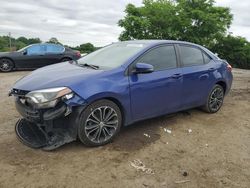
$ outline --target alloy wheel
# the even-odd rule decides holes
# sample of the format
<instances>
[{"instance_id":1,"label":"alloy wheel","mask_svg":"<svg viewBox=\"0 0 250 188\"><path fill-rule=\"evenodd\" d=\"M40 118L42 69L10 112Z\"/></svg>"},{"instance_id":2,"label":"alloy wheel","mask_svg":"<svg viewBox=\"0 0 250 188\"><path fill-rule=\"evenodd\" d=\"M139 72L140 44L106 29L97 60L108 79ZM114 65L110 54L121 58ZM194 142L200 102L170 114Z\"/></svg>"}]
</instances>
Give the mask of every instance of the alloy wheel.
<instances>
[{"instance_id":1,"label":"alloy wheel","mask_svg":"<svg viewBox=\"0 0 250 188\"><path fill-rule=\"evenodd\" d=\"M12 69L11 65L11 61L7 59L2 59L0 62L0 70L4 72L7 72L11 70Z\"/></svg>"},{"instance_id":2,"label":"alloy wheel","mask_svg":"<svg viewBox=\"0 0 250 188\"><path fill-rule=\"evenodd\" d=\"M214 111L218 111L222 105L223 104L224 92L221 88L218 87L214 89L210 96L209 105L210 108Z\"/></svg>"},{"instance_id":3,"label":"alloy wheel","mask_svg":"<svg viewBox=\"0 0 250 188\"><path fill-rule=\"evenodd\" d=\"M112 108L109 106L103 106L98 108L94 109L88 117L85 123L85 132L88 139L95 143L102 143L110 139L115 133L119 123L118 118L117 112Z\"/></svg>"}]
</instances>

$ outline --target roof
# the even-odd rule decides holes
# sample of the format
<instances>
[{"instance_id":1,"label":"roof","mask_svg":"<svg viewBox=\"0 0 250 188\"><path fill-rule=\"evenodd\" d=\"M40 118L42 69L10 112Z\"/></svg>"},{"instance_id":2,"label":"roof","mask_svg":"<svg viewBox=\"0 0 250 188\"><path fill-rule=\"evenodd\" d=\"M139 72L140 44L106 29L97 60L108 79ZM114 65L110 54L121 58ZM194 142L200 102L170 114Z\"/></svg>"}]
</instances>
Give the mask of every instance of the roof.
<instances>
[{"instance_id":1,"label":"roof","mask_svg":"<svg viewBox=\"0 0 250 188\"><path fill-rule=\"evenodd\" d=\"M146 44L151 45L165 43L180 43L185 44L198 45L196 44L184 41L172 40L131 40L129 41L121 41L123 42L136 44L140 43L141 44Z\"/></svg>"},{"instance_id":2,"label":"roof","mask_svg":"<svg viewBox=\"0 0 250 188\"><path fill-rule=\"evenodd\" d=\"M131 40L129 41L122 41L122 42L134 44L144 44L148 46L152 46L150 47L157 45L169 43L174 44L185 44L199 47L200 48L207 52L212 58L217 59L219 58L216 55L206 48L198 44L193 43L184 41L172 40Z\"/></svg>"}]
</instances>

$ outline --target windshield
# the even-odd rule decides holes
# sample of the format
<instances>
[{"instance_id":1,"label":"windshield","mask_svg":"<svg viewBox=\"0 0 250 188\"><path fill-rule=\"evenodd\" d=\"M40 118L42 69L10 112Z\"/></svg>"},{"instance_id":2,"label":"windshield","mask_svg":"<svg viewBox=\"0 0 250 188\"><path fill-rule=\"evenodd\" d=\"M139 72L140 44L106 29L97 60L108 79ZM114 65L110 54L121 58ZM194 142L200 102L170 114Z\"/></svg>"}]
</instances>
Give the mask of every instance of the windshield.
<instances>
[{"instance_id":1,"label":"windshield","mask_svg":"<svg viewBox=\"0 0 250 188\"><path fill-rule=\"evenodd\" d=\"M123 64L124 63L131 57L140 51L145 47L145 44L141 44L123 43L116 43L103 48L96 51L86 56L85 56L78 60L78 63L81 65L87 64L92 65L99 66L97 67L109 69L115 68Z\"/></svg>"},{"instance_id":2,"label":"windshield","mask_svg":"<svg viewBox=\"0 0 250 188\"><path fill-rule=\"evenodd\" d=\"M27 46L23 48L18 50L18 52L21 52L30 47L32 45L28 45L30 46Z\"/></svg>"}]
</instances>

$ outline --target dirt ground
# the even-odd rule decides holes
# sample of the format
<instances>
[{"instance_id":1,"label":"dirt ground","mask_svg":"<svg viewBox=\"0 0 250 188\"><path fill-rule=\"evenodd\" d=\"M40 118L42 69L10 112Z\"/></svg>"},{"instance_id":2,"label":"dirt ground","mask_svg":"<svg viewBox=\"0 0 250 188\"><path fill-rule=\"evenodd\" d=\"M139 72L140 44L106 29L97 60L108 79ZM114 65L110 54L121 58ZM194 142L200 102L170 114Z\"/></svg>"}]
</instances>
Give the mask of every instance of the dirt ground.
<instances>
[{"instance_id":1,"label":"dirt ground","mask_svg":"<svg viewBox=\"0 0 250 188\"><path fill-rule=\"evenodd\" d=\"M234 82L232 91L226 98L223 108L216 114L211 115L195 109L138 123L123 129L118 137L111 144L96 148L88 148L77 142L66 145L52 152L30 149L19 142L16 138L14 131L14 125L20 116L15 109L12 98L7 97L7 92L14 82L29 72L0 73L0 187L116 187L167 187L171 188L178 187L210 187L250 187L250 71L234 69ZM147 168L153 169L154 174L148 174L131 166L130 162L136 159L141 160ZM166 129L171 130L171 134L166 132ZM183 176L183 172L187 172L187 176Z\"/></svg>"}]
</instances>

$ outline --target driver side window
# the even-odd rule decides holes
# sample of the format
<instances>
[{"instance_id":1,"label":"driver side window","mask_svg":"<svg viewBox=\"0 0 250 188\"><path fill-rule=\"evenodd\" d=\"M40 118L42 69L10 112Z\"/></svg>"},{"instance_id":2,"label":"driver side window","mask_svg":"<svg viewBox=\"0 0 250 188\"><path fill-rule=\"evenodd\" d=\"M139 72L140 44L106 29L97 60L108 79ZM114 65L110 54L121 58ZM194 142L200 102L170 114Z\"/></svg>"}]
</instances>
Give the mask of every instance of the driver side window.
<instances>
[{"instance_id":1,"label":"driver side window","mask_svg":"<svg viewBox=\"0 0 250 188\"><path fill-rule=\"evenodd\" d=\"M155 71L159 71L169 69L178 67L177 66L177 62L175 50L173 45L168 45L164 46L161 46L153 49L148 52L141 57L139 59L136 63L145 63L150 64L155 67L154 68Z\"/></svg>"},{"instance_id":2,"label":"driver side window","mask_svg":"<svg viewBox=\"0 0 250 188\"><path fill-rule=\"evenodd\" d=\"M46 50L46 49L44 45L34 45L30 47L27 49L27 55L41 55L45 54Z\"/></svg>"}]
</instances>

